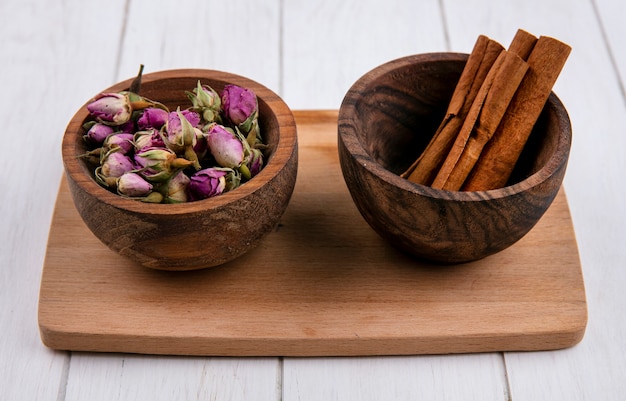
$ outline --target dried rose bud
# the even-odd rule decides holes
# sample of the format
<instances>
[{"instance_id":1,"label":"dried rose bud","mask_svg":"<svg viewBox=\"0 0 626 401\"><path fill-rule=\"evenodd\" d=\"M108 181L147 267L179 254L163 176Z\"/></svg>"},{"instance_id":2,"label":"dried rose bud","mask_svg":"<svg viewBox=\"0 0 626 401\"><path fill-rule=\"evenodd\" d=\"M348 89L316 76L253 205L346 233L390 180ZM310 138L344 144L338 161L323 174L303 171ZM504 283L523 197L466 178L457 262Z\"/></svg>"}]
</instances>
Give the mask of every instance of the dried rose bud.
<instances>
[{"instance_id":1,"label":"dried rose bud","mask_svg":"<svg viewBox=\"0 0 626 401\"><path fill-rule=\"evenodd\" d=\"M138 153L147 148L161 148L165 147L163 139L159 131L153 128L149 128L142 131L135 132L133 139L135 150Z\"/></svg>"},{"instance_id":2,"label":"dried rose bud","mask_svg":"<svg viewBox=\"0 0 626 401\"><path fill-rule=\"evenodd\" d=\"M242 163L244 159L244 147L241 140L232 132L222 125L217 124L213 124L208 128L207 135L207 143L210 151L216 161L221 167L232 168L238 168Z\"/></svg>"},{"instance_id":3,"label":"dried rose bud","mask_svg":"<svg viewBox=\"0 0 626 401\"><path fill-rule=\"evenodd\" d=\"M135 169L135 167L131 159L127 156L119 152L109 152L104 155L100 166L97 167L95 171L96 180L106 186L113 186L116 184L117 178L121 177L124 173L129 172Z\"/></svg>"},{"instance_id":4,"label":"dried rose bud","mask_svg":"<svg viewBox=\"0 0 626 401\"><path fill-rule=\"evenodd\" d=\"M134 155L136 168L143 177L152 182L162 182L167 180L180 170L181 170L194 164L190 161L183 158L179 158L174 152L166 148L148 148Z\"/></svg>"},{"instance_id":5,"label":"dried rose bud","mask_svg":"<svg viewBox=\"0 0 626 401\"><path fill-rule=\"evenodd\" d=\"M131 120L127 122L116 127L115 127L117 132L132 134L136 131L134 121Z\"/></svg>"},{"instance_id":6,"label":"dried rose bud","mask_svg":"<svg viewBox=\"0 0 626 401\"><path fill-rule=\"evenodd\" d=\"M165 128L164 142L168 148L179 154L183 154L183 156L192 162L197 171L200 169L199 159L194 149L197 141L197 137L202 135L201 131L196 126L200 123L200 118L198 114L192 111L187 110L183 111L178 110L168 114L168 121Z\"/></svg>"},{"instance_id":7,"label":"dried rose bud","mask_svg":"<svg viewBox=\"0 0 626 401\"><path fill-rule=\"evenodd\" d=\"M188 188L189 198L192 200L199 200L209 198L220 194L224 192L226 186L225 177L227 172L223 170L215 168L206 168L195 173L190 177L190 181Z\"/></svg>"},{"instance_id":8,"label":"dried rose bud","mask_svg":"<svg viewBox=\"0 0 626 401\"><path fill-rule=\"evenodd\" d=\"M102 93L95 98L95 100L88 104L87 107L88 111L101 123L112 125L120 125L129 121L132 115L132 109L128 98L126 94L118 93Z\"/></svg>"},{"instance_id":9,"label":"dried rose bud","mask_svg":"<svg viewBox=\"0 0 626 401\"><path fill-rule=\"evenodd\" d=\"M85 127L87 131L84 137L87 141L93 144L97 145L101 145L107 136L111 135L115 130L114 128L108 125L101 123L94 122L87 127Z\"/></svg>"},{"instance_id":10,"label":"dried rose bud","mask_svg":"<svg viewBox=\"0 0 626 401\"><path fill-rule=\"evenodd\" d=\"M119 177L117 184L117 191L119 195L130 197L144 197L148 195L152 192L153 186L152 184L148 182L138 174L133 172L128 172Z\"/></svg>"},{"instance_id":11,"label":"dried rose bud","mask_svg":"<svg viewBox=\"0 0 626 401\"><path fill-rule=\"evenodd\" d=\"M264 147L261 134L260 127L258 123L258 119L254 118L239 126L246 135L246 140L250 146L254 148L259 147Z\"/></svg>"},{"instance_id":12,"label":"dried rose bud","mask_svg":"<svg viewBox=\"0 0 626 401\"><path fill-rule=\"evenodd\" d=\"M233 85L226 85L223 92L223 108L224 112L229 119L244 135L250 147L255 147L262 143L262 138L259 124L258 123L258 101L256 95L252 90Z\"/></svg>"},{"instance_id":13,"label":"dried rose bud","mask_svg":"<svg viewBox=\"0 0 626 401\"><path fill-rule=\"evenodd\" d=\"M239 185L239 178L237 174L234 170L226 168L217 168L213 167L204 169L197 172L192 175L188 186L188 194L190 200L198 200L205 199L222 194L222 193L235 188Z\"/></svg>"},{"instance_id":14,"label":"dried rose bud","mask_svg":"<svg viewBox=\"0 0 626 401\"><path fill-rule=\"evenodd\" d=\"M188 201L187 189L190 182L190 178L181 170L168 180L166 191L165 189L165 203L182 203Z\"/></svg>"},{"instance_id":15,"label":"dried rose bud","mask_svg":"<svg viewBox=\"0 0 626 401\"><path fill-rule=\"evenodd\" d=\"M106 138L103 143L103 147L105 151L118 151L124 154L128 154L134 148L133 139L133 135L126 133L114 133Z\"/></svg>"},{"instance_id":16,"label":"dried rose bud","mask_svg":"<svg viewBox=\"0 0 626 401\"><path fill-rule=\"evenodd\" d=\"M164 137L167 147L179 153L187 146L191 145L192 147L196 135L194 129L194 124L187 119L188 113L184 113L179 110L169 113L164 133ZM195 112L194 115L198 115Z\"/></svg>"},{"instance_id":17,"label":"dried rose bud","mask_svg":"<svg viewBox=\"0 0 626 401\"><path fill-rule=\"evenodd\" d=\"M222 94L222 104L224 112L227 117L233 124L238 125L243 124L247 119L256 118L258 112L258 107L256 95L252 90L233 85L226 85Z\"/></svg>"},{"instance_id":18,"label":"dried rose bud","mask_svg":"<svg viewBox=\"0 0 626 401\"><path fill-rule=\"evenodd\" d=\"M160 108L152 107L144 109L141 115L137 121L137 125L139 130L145 130L151 128L159 130L166 123L168 119L168 112Z\"/></svg>"},{"instance_id":19,"label":"dried rose bud","mask_svg":"<svg viewBox=\"0 0 626 401\"><path fill-rule=\"evenodd\" d=\"M198 81L197 86L192 92L186 92L187 95L192 104L192 109L200 114L205 122L208 123L216 122L221 123L220 110L221 112L221 100L219 94L209 86L205 85L201 85L200 81Z\"/></svg>"},{"instance_id":20,"label":"dried rose bud","mask_svg":"<svg viewBox=\"0 0 626 401\"><path fill-rule=\"evenodd\" d=\"M247 167L250 173L250 176L253 177L259 173L263 167L264 163L264 159L263 154L259 149L252 148L246 162Z\"/></svg>"},{"instance_id":21,"label":"dried rose bud","mask_svg":"<svg viewBox=\"0 0 626 401\"><path fill-rule=\"evenodd\" d=\"M231 169L224 169L227 171L227 175L225 176L226 180L226 187L224 192L227 192L235 189L240 186L241 182L241 175L239 171ZM218 168L220 167L215 167Z\"/></svg>"},{"instance_id":22,"label":"dried rose bud","mask_svg":"<svg viewBox=\"0 0 626 401\"><path fill-rule=\"evenodd\" d=\"M181 118L179 114L180 113L192 127L197 128L200 122L200 118L199 114L193 111L189 110L179 110L168 113L167 122L167 126L168 134L174 135L178 132L182 130L182 125Z\"/></svg>"},{"instance_id":23,"label":"dried rose bud","mask_svg":"<svg viewBox=\"0 0 626 401\"><path fill-rule=\"evenodd\" d=\"M120 152L112 152L107 154L101 165L103 174L108 177L119 177L126 172L133 170L134 166L132 161L129 157L125 155Z\"/></svg>"},{"instance_id":24,"label":"dried rose bud","mask_svg":"<svg viewBox=\"0 0 626 401\"><path fill-rule=\"evenodd\" d=\"M139 199L143 202L148 203L162 203L164 198L162 194L161 193L157 191L153 191L145 197Z\"/></svg>"},{"instance_id":25,"label":"dried rose bud","mask_svg":"<svg viewBox=\"0 0 626 401\"><path fill-rule=\"evenodd\" d=\"M194 131L196 135L196 139L193 146L193 150L197 156L198 159L200 160L204 159L208 151L208 146L206 136L200 129L194 127Z\"/></svg>"}]
</instances>

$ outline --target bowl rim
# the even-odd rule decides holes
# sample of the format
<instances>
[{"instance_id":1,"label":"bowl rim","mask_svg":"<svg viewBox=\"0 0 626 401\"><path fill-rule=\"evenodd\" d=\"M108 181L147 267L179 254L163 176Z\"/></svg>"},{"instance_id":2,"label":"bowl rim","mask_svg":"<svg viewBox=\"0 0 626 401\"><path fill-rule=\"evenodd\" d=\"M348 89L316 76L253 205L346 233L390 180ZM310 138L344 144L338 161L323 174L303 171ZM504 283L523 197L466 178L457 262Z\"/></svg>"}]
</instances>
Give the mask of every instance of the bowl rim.
<instances>
[{"instance_id":1,"label":"bowl rim","mask_svg":"<svg viewBox=\"0 0 626 401\"><path fill-rule=\"evenodd\" d=\"M125 198L104 188L89 175L85 173L75 149L79 133L83 123L90 115L86 107L93 99L88 100L76 112L66 127L62 141L62 157L66 176L71 180L84 192L96 197L105 204L134 213L173 215L202 212L224 206L244 198L255 192L272 180L283 170L297 151L297 138L295 120L291 110L283 100L274 92L260 83L243 76L218 70L191 68L162 70L142 75L142 84L163 80L184 78L216 81L222 84L233 84L253 90L260 102L265 103L273 113L273 118L279 121L278 141L272 156L257 175L236 189L212 198L177 204L153 204ZM99 92L103 93L127 90L134 78L130 78L119 82ZM181 91L193 88L181 89Z\"/></svg>"},{"instance_id":2,"label":"bowl rim","mask_svg":"<svg viewBox=\"0 0 626 401\"><path fill-rule=\"evenodd\" d=\"M559 129L559 134L556 148L544 166L534 173L523 180L508 186L496 189L477 191L452 191L440 189L435 189L429 186L412 182L387 169L370 156L359 140L352 126L350 115L356 115L355 105L360 97L360 93L374 81L383 76L416 63L447 61L466 61L470 54L453 52L434 52L411 55L395 59L378 66L363 75L350 87L341 104L338 115L338 138L359 165L373 175L392 185L411 193L438 199L464 201L470 202L504 198L524 192L546 181L567 161L571 147L572 135L571 123L568 113L558 96L552 90L544 108L551 107L557 112Z\"/></svg>"}]
</instances>

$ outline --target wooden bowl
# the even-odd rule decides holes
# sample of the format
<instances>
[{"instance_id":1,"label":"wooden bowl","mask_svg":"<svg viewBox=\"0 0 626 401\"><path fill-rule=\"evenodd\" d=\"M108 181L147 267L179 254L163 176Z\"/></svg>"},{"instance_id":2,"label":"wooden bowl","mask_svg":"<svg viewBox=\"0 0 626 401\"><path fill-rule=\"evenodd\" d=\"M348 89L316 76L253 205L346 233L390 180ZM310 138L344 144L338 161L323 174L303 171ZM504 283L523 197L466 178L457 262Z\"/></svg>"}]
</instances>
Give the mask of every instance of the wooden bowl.
<instances>
[{"instance_id":1,"label":"wooden bowl","mask_svg":"<svg viewBox=\"0 0 626 401\"><path fill-rule=\"evenodd\" d=\"M196 69L163 71L144 75L142 79L141 95L161 102L174 111L177 106L189 104L184 91L194 89L199 81L221 92L226 84L233 84L252 89L258 97L259 109L259 122L265 141L269 146L265 166L260 173L236 189L213 198L180 204L150 204L123 198L100 186L94 179L92 169L78 157L87 150L83 136L82 124L90 118L85 105L77 112L67 126L62 143L62 153L66 176L75 206L89 229L108 247L146 267L165 270L191 270L221 265L238 257L256 246L262 238L276 226L287 206L294 188L297 171L297 139L295 121L289 108L274 92L249 79L224 72ZM129 89L131 80L126 80L101 92L116 92Z\"/></svg>"},{"instance_id":2,"label":"wooden bowl","mask_svg":"<svg viewBox=\"0 0 626 401\"><path fill-rule=\"evenodd\" d=\"M468 56L454 53L435 53L410 56L392 61L376 68L363 76L349 89L339 110L338 145L341 168L352 198L363 217L376 232L398 247L420 258L443 263L458 263L477 260L505 249L523 237L537 222L548 208L559 191L566 169L571 143L571 126L566 109L553 92L549 98L507 186L494 190L470 192L437 190L405 180L399 176L416 159L432 137L442 118Z\"/></svg>"}]
</instances>

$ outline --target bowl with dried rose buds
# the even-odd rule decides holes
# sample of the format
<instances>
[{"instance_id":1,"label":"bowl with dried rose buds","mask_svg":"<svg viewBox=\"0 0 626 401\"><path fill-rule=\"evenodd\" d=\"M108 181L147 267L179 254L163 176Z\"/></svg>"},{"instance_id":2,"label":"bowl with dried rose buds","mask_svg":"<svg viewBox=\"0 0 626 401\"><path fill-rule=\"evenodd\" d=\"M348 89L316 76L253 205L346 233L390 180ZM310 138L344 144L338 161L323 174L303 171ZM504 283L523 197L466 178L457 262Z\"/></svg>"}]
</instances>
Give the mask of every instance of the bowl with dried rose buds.
<instances>
[{"instance_id":1,"label":"bowl with dried rose buds","mask_svg":"<svg viewBox=\"0 0 626 401\"><path fill-rule=\"evenodd\" d=\"M82 219L97 238L112 250L145 267L162 270L194 270L222 265L237 258L252 249L276 227L289 202L296 181L298 153L295 121L289 107L271 90L248 78L225 72L200 69L181 69L142 74L143 65L138 76L116 84L102 91L77 111L67 126L62 143L62 157L72 199Z\"/></svg>"},{"instance_id":2,"label":"bowl with dried rose buds","mask_svg":"<svg viewBox=\"0 0 626 401\"><path fill-rule=\"evenodd\" d=\"M528 67L510 67L509 61L492 61L492 65L499 65L495 72L484 74L481 83L472 82L477 76L475 67L485 60L484 52L478 58L473 54L447 53L418 54L394 60L375 68L356 81L346 94L339 111L338 148L343 175L353 200L364 219L381 236L402 250L422 260L445 264L463 263L478 260L503 250L521 239L539 221L558 193L566 170L572 135L569 117L562 103L545 82L538 84L534 75L528 83ZM512 163L507 152L520 148ZM533 100L541 97L539 104L531 104Z\"/></svg>"}]
</instances>

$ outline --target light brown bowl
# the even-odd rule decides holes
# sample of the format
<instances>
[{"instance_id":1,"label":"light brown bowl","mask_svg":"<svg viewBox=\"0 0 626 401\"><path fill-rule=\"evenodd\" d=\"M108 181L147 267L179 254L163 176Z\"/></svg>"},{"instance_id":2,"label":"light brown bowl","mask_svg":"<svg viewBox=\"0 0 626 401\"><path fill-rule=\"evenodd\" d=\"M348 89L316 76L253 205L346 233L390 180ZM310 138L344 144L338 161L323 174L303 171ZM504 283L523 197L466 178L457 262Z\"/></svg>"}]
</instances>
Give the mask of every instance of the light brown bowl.
<instances>
[{"instance_id":1,"label":"light brown bowl","mask_svg":"<svg viewBox=\"0 0 626 401\"><path fill-rule=\"evenodd\" d=\"M100 186L94 179L92 169L78 157L87 150L82 126L89 116L85 106L81 107L68 124L62 143L62 153L66 176L75 206L88 227L109 248L147 267L165 270L192 270L220 265L232 260L252 249L276 226L287 206L294 188L297 171L297 139L295 121L289 108L274 92L252 80L224 72L196 69L162 71L144 75L142 79L141 95L163 103L174 111L178 105L189 104L184 91L195 89L198 80L220 92L226 84L233 84L252 89L258 97L259 109L259 122L265 141L269 146L265 166L260 173L236 189L213 198L180 204L150 204L123 198ZM126 80L101 92L116 92L129 89L131 80Z\"/></svg>"},{"instance_id":2,"label":"light brown bowl","mask_svg":"<svg viewBox=\"0 0 626 401\"><path fill-rule=\"evenodd\" d=\"M399 176L419 155L431 138L440 122L467 59L468 55L453 53L431 53L411 56L395 60L378 67L361 77L347 92L339 112L338 145L341 166L345 180L354 201L362 216L377 233L398 247L420 258L445 263L458 263L477 260L505 249L519 240L534 226L548 208L559 191L566 169L571 143L571 125L566 109L553 92L549 98L509 182L506 187L487 191L468 192L437 190L405 180Z\"/></svg>"}]
</instances>

